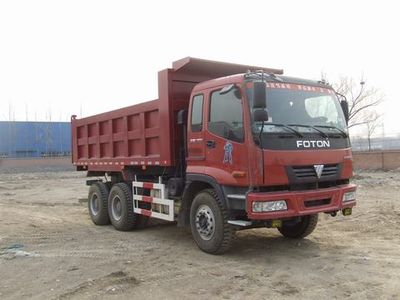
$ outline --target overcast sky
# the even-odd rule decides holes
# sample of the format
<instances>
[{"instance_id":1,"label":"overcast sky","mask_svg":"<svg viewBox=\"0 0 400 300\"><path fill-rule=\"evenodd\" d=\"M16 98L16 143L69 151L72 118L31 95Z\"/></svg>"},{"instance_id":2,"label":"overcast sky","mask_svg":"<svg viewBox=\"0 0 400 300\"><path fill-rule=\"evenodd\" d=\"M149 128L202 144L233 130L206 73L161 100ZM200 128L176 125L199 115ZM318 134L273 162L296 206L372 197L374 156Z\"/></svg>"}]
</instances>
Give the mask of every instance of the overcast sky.
<instances>
[{"instance_id":1,"label":"overcast sky","mask_svg":"<svg viewBox=\"0 0 400 300\"><path fill-rule=\"evenodd\" d=\"M386 133L400 133L399 117L400 111L400 90L397 75L400 69L399 12L397 1L171 1L30 1L0 1L0 120L8 120L10 116L18 120L48 120L50 115L53 120L68 120L71 114L86 116L157 98L157 71L171 66L171 62L187 56L284 69L286 75L320 80L321 72L326 74L330 82L334 82L340 76L350 76L358 80L363 73L367 84L380 89L387 97L383 107Z\"/></svg>"}]
</instances>

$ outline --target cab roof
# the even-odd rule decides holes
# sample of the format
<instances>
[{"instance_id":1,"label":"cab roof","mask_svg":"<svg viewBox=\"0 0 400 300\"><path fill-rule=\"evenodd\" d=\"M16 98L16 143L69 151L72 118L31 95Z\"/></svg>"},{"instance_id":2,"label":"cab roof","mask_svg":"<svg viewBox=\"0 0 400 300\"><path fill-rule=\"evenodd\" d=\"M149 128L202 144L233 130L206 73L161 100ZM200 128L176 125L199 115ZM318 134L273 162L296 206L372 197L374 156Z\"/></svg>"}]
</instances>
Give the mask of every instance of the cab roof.
<instances>
[{"instance_id":1,"label":"cab roof","mask_svg":"<svg viewBox=\"0 0 400 300\"><path fill-rule=\"evenodd\" d=\"M332 88L324 82L293 77L283 76L283 70L281 69L239 64L223 62L190 57L187 57L173 62L172 67L170 70L176 80L188 80L194 83L198 83L194 89L199 90L215 86L238 82L242 82L247 76L247 79L251 80L251 74L259 74L264 73L265 75L264 79L268 82L285 83L289 83L328 88Z\"/></svg>"},{"instance_id":2,"label":"cab roof","mask_svg":"<svg viewBox=\"0 0 400 300\"><path fill-rule=\"evenodd\" d=\"M279 74L283 74L283 70L279 69L247 65L238 64L215 61L196 58L191 57L187 57L174 62L173 63L173 69L172 67L174 73L182 73L186 75L203 76L207 77L210 79L228 76L236 74L245 73L249 71L262 71L266 73Z\"/></svg>"}]
</instances>

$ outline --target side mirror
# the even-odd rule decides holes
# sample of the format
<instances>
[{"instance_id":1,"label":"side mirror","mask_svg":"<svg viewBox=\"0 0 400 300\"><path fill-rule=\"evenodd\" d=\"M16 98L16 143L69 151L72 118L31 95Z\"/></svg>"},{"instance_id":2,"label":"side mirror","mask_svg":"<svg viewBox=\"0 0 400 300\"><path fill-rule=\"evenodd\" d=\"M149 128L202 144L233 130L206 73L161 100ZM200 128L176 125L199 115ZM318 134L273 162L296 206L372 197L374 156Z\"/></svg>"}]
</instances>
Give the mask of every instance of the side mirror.
<instances>
[{"instance_id":1,"label":"side mirror","mask_svg":"<svg viewBox=\"0 0 400 300\"><path fill-rule=\"evenodd\" d=\"M237 99L241 99L241 93L239 88L234 84L229 84L221 89L219 93L222 95L229 93L232 91L233 91L234 95Z\"/></svg>"},{"instance_id":2,"label":"side mirror","mask_svg":"<svg viewBox=\"0 0 400 300\"><path fill-rule=\"evenodd\" d=\"M222 95L225 94L229 93L231 90L235 88L235 85L234 84L230 84L226 86L221 89L219 93Z\"/></svg>"},{"instance_id":3,"label":"side mirror","mask_svg":"<svg viewBox=\"0 0 400 300\"><path fill-rule=\"evenodd\" d=\"M188 111L184 109L183 109L179 111L177 115L177 121L176 121L178 125L185 125L187 122L187 113Z\"/></svg>"},{"instance_id":4,"label":"side mirror","mask_svg":"<svg viewBox=\"0 0 400 300\"><path fill-rule=\"evenodd\" d=\"M343 111L346 122L347 125L349 121L349 109L348 102L346 100L342 100L341 102L340 100L340 103L342 110Z\"/></svg>"},{"instance_id":5,"label":"side mirror","mask_svg":"<svg viewBox=\"0 0 400 300\"><path fill-rule=\"evenodd\" d=\"M254 82L253 104L253 109L265 109L266 107L266 86L265 82Z\"/></svg>"},{"instance_id":6,"label":"side mirror","mask_svg":"<svg viewBox=\"0 0 400 300\"><path fill-rule=\"evenodd\" d=\"M262 109L258 109L254 111L253 112L253 121L256 122L267 122L269 118L267 110Z\"/></svg>"}]
</instances>

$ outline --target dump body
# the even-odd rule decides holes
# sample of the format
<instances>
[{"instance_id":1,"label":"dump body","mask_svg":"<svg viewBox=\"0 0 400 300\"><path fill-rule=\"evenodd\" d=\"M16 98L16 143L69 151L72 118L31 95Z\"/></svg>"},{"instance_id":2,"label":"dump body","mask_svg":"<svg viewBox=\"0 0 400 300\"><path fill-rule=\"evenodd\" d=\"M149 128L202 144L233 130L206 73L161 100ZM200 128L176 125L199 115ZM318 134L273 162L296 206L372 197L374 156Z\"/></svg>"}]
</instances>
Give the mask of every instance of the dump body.
<instances>
[{"instance_id":1,"label":"dump body","mask_svg":"<svg viewBox=\"0 0 400 300\"><path fill-rule=\"evenodd\" d=\"M188 109L191 92L194 86L200 82L237 73L243 73L250 69L261 69L267 72L281 74L282 70L243 65L223 63L187 57L173 63L173 68L163 70L158 73L158 89L159 99L80 119L72 118L72 162L79 170L98 171L119 171L126 166L145 166L149 168L154 166L171 167L175 166L180 156L179 147L183 142L182 127L177 125L177 113L183 109Z\"/></svg>"}]
</instances>

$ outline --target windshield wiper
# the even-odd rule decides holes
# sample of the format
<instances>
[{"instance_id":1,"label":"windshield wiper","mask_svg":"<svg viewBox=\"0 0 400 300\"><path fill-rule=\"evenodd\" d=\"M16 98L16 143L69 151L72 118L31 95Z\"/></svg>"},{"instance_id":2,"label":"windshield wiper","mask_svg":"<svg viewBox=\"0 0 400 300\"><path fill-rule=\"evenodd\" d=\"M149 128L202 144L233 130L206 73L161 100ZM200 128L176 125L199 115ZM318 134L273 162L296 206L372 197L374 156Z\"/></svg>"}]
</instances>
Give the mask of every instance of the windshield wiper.
<instances>
[{"instance_id":1,"label":"windshield wiper","mask_svg":"<svg viewBox=\"0 0 400 300\"><path fill-rule=\"evenodd\" d=\"M324 138L328 138L328 135L324 132L323 131L316 128L315 127L315 126L308 125L298 124L288 124L288 126L303 127L307 128L311 128L321 134Z\"/></svg>"},{"instance_id":2,"label":"windshield wiper","mask_svg":"<svg viewBox=\"0 0 400 300\"><path fill-rule=\"evenodd\" d=\"M343 137L348 137L348 134L346 132L339 128L335 126L320 125L316 125L313 127L329 128L337 130Z\"/></svg>"},{"instance_id":3,"label":"windshield wiper","mask_svg":"<svg viewBox=\"0 0 400 300\"><path fill-rule=\"evenodd\" d=\"M281 127L286 129L290 131L296 135L296 136L300 137L304 137L300 132L284 124L274 123L268 123L270 122L266 123L265 122L264 126L266 125L270 125L278 127Z\"/></svg>"}]
</instances>

